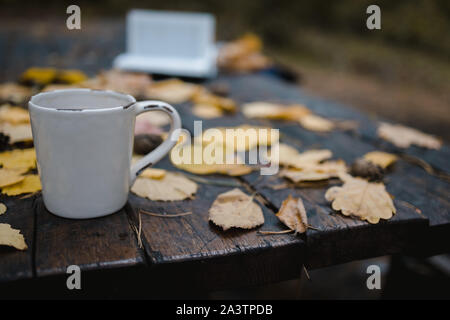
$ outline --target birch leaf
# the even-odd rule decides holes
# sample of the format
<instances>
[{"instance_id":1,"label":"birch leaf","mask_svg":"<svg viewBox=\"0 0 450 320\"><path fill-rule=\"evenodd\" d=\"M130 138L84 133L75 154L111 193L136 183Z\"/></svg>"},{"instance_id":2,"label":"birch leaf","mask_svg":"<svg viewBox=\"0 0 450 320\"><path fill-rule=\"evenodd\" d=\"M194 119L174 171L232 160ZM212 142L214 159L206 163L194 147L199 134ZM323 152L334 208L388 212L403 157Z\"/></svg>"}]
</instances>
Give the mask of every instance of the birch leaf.
<instances>
[{"instance_id":1,"label":"birch leaf","mask_svg":"<svg viewBox=\"0 0 450 320\"><path fill-rule=\"evenodd\" d=\"M223 110L213 105L203 104L195 104L192 109L192 113L196 116L204 119L208 119L217 118L223 116L224 112L223 114Z\"/></svg>"},{"instance_id":2,"label":"birch leaf","mask_svg":"<svg viewBox=\"0 0 450 320\"><path fill-rule=\"evenodd\" d=\"M390 196L387 192L383 183L377 183L369 182L361 178L356 178L344 174L341 178L344 182L343 186L329 188L325 195L326 200L332 203L332 208L337 211L340 211L343 215L348 216L352 215L373 224L378 223L380 219L390 219L396 213L396 209Z\"/></svg>"},{"instance_id":3,"label":"birch leaf","mask_svg":"<svg viewBox=\"0 0 450 320\"><path fill-rule=\"evenodd\" d=\"M131 189L132 192L141 197L144 197L156 201L173 201L182 200L193 197L196 192L198 187L196 183L190 180L183 175L178 173L168 172L160 179L150 179L142 177L138 177Z\"/></svg>"},{"instance_id":4,"label":"birch leaf","mask_svg":"<svg viewBox=\"0 0 450 320\"><path fill-rule=\"evenodd\" d=\"M27 149L17 149L10 151L0 152L0 164L3 168L14 169L32 169L36 167L36 156L34 147Z\"/></svg>"},{"instance_id":5,"label":"birch leaf","mask_svg":"<svg viewBox=\"0 0 450 320\"><path fill-rule=\"evenodd\" d=\"M13 125L21 124L26 123L30 123L30 119L28 111L25 109L20 107L16 107L7 104L0 107L0 123L5 122L7 122Z\"/></svg>"},{"instance_id":6,"label":"birch leaf","mask_svg":"<svg viewBox=\"0 0 450 320\"><path fill-rule=\"evenodd\" d=\"M1 132L6 135L9 136L10 140L9 140L11 144L13 144L17 142L24 142L31 141L33 140L32 133L31 125L28 123L29 124L24 124L12 125L7 122L3 122L5 123L0 123L0 132Z\"/></svg>"},{"instance_id":7,"label":"birch leaf","mask_svg":"<svg viewBox=\"0 0 450 320\"><path fill-rule=\"evenodd\" d=\"M213 203L209 211L209 220L218 226L222 227L224 231L233 227L237 228L250 229L254 228L264 223L264 218L261 207L253 201L253 197L249 196L237 188L233 189L233 190L220 194Z\"/></svg>"},{"instance_id":8,"label":"birch leaf","mask_svg":"<svg viewBox=\"0 0 450 320\"><path fill-rule=\"evenodd\" d=\"M281 207L279 211L276 215L286 226L297 233L302 233L306 232L308 223L306 211L304 207L303 201L299 198L295 199L289 194L288 198L283 201Z\"/></svg>"},{"instance_id":9,"label":"birch leaf","mask_svg":"<svg viewBox=\"0 0 450 320\"><path fill-rule=\"evenodd\" d=\"M4 214L7 210L7 208L5 204L4 203L0 203L0 215Z\"/></svg>"},{"instance_id":10,"label":"birch leaf","mask_svg":"<svg viewBox=\"0 0 450 320\"><path fill-rule=\"evenodd\" d=\"M390 142L398 147L403 148L407 148L413 145L418 145L416 146L432 149L440 149L442 142L437 138L431 135L422 132L416 129L397 124L381 123L377 130L378 136Z\"/></svg>"},{"instance_id":11,"label":"birch leaf","mask_svg":"<svg viewBox=\"0 0 450 320\"><path fill-rule=\"evenodd\" d=\"M316 115L310 114L299 119L300 124L306 129L313 131L320 132L328 132L334 129L335 128L335 124L331 121L322 117Z\"/></svg>"},{"instance_id":12,"label":"birch leaf","mask_svg":"<svg viewBox=\"0 0 450 320\"><path fill-rule=\"evenodd\" d=\"M2 193L7 195L9 196L13 196L28 193L33 193L41 190L41 185L40 180L38 175L29 174L31 175L26 175L23 180L15 184L10 185L2 188Z\"/></svg>"},{"instance_id":13,"label":"birch leaf","mask_svg":"<svg viewBox=\"0 0 450 320\"><path fill-rule=\"evenodd\" d=\"M272 119L277 120L288 120L297 121L302 117L311 113L311 111L306 107L302 105L297 105L283 106L283 105L265 102L253 102L244 105L242 111L244 115L248 118Z\"/></svg>"},{"instance_id":14,"label":"birch leaf","mask_svg":"<svg viewBox=\"0 0 450 320\"><path fill-rule=\"evenodd\" d=\"M371 162L376 165L380 166L381 168L385 169L394 163L399 159L396 155L390 153L379 151L373 151L364 155L364 159Z\"/></svg>"},{"instance_id":15,"label":"birch leaf","mask_svg":"<svg viewBox=\"0 0 450 320\"><path fill-rule=\"evenodd\" d=\"M170 79L166 80L155 82L146 90L146 96L152 98L161 100L166 101L170 103L182 103L187 101L191 99L197 91L201 89L201 86L185 82L178 79Z\"/></svg>"},{"instance_id":16,"label":"birch leaf","mask_svg":"<svg viewBox=\"0 0 450 320\"><path fill-rule=\"evenodd\" d=\"M0 168L0 188L17 183L23 180L24 178L25 177L21 175L28 169L14 169Z\"/></svg>"},{"instance_id":17,"label":"birch leaf","mask_svg":"<svg viewBox=\"0 0 450 320\"><path fill-rule=\"evenodd\" d=\"M11 225L4 223L0 223L0 245L10 246L15 248L19 250L23 250L27 249L27 246L25 242L24 235L20 234L20 230L15 229L11 228Z\"/></svg>"},{"instance_id":18,"label":"birch leaf","mask_svg":"<svg viewBox=\"0 0 450 320\"><path fill-rule=\"evenodd\" d=\"M25 86L20 85L13 83L5 83L0 85L0 100L8 101L13 103L16 104L20 104L26 100L30 97L32 93L31 89Z\"/></svg>"}]
</instances>

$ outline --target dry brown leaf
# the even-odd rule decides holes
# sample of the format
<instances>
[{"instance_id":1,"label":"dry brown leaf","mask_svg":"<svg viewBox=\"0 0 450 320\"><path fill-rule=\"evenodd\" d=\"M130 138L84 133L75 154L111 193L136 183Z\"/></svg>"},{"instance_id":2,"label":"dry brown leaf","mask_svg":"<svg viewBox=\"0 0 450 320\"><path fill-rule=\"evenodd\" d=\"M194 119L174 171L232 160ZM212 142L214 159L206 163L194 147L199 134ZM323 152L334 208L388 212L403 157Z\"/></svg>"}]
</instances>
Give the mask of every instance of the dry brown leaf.
<instances>
[{"instance_id":1,"label":"dry brown leaf","mask_svg":"<svg viewBox=\"0 0 450 320\"><path fill-rule=\"evenodd\" d=\"M5 83L0 85L0 100L11 102L15 104L20 104L22 103L29 98L32 94L32 92L30 88L20 85L13 83Z\"/></svg>"},{"instance_id":2,"label":"dry brown leaf","mask_svg":"<svg viewBox=\"0 0 450 320\"><path fill-rule=\"evenodd\" d=\"M262 225L264 222L264 217L261 208L253 201L253 197L250 197L239 189L235 188L233 190L220 194L213 203L209 211L209 220L218 226L222 227L224 231L233 227L246 229L250 229Z\"/></svg>"},{"instance_id":3,"label":"dry brown leaf","mask_svg":"<svg viewBox=\"0 0 450 320\"><path fill-rule=\"evenodd\" d=\"M21 169L25 170L32 169L36 167L36 154L34 148L27 149L16 149L11 151L7 151L0 153L0 164L3 168L14 169Z\"/></svg>"},{"instance_id":4,"label":"dry brown leaf","mask_svg":"<svg viewBox=\"0 0 450 320\"><path fill-rule=\"evenodd\" d=\"M4 203L0 203L0 215L4 214L7 210L7 208L5 204Z\"/></svg>"},{"instance_id":5,"label":"dry brown leaf","mask_svg":"<svg viewBox=\"0 0 450 320\"><path fill-rule=\"evenodd\" d=\"M283 106L283 105L265 102L253 102L244 105L242 111L244 115L248 118L260 118L264 119L285 120L289 120L296 121L312 112L309 109L302 105L295 105Z\"/></svg>"},{"instance_id":6,"label":"dry brown leaf","mask_svg":"<svg viewBox=\"0 0 450 320\"><path fill-rule=\"evenodd\" d=\"M27 169L14 169L0 168L0 188L17 183L23 180L24 178L25 177L21 175L27 171Z\"/></svg>"},{"instance_id":7,"label":"dry brown leaf","mask_svg":"<svg viewBox=\"0 0 450 320\"><path fill-rule=\"evenodd\" d=\"M335 128L335 124L331 121L319 116L311 114L309 114L304 116L299 119L300 124L306 129L308 130L320 132L328 132L334 129Z\"/></svg>"},{"instance_id":8,"label":"dry brown leaf","mask_svg":"<svg viewBox=\"0 0 450 320\"><path fill-rule=\"evenodd\" d=\"M240 71L242 72L259 70L267 67L272 63L268 58L261 54L262 46L262 42L260 38L253 34L249 33L234 41L227 43L220 48L218 56L218 64L220 68L233 71Z\"/></svg>"},{"instance_id":9,"label":"dry brown leaf","mask_svg":"<svg viewBox=\"0 0 450 320\"><path fill-rule=\"evenodd\" d=\"M381 123L377 130L378 136L390 142L398 147L403 148L407 148L413 144L422 147L432 149L438 149L442 146L442 142L436 137L422 132L416 129L397 124Z\"/></svg>"},{"instance_id":10,"label":"dry brown leaf","mask_svg":"<svg viewBox=\"0 0 450 320\"><path fill-rule=\"evenodd\" d=\"M152 83L152 85L147 88L145 95L150 98L162 100L171 103L182 103L187 101L191 99L197 91L201 90L201 86L185 82L178 79L170 79Z\"/></svg>"},{"instance_id":11,"label":"dry brown leaf","mask_svg":"<svg viewBox=\"0 0 450 320\"><path fill-rule=\"evenodd\" d=\"M278 163L281 165L293 167L298 169L302 169L311 165L311 163L318 163L324 160L328 159L332 157L332 153L329 149L313 150L309 150L301 153L296 149L286 144L281 143L277 145L278 149L278 160L276 153L271 153L270 158L271 162Z\"/></svg>"},{"instance_id":12,"label":"dry brown leaf","mask_svg":"<svg viewBox=\"0 0 450 320\"><path fill-rule=\"evenodd\" d=\"M198 187L196 183L190 180L180 173L167 172L162 179L147 179L149 178L138 177L131 189L132 192L141 197L145 197L151 200L158 201L173 201L182 200L193 197L196 192Z\"/></svg>"},{"instance_id":13,"label":"dry brown leaf","mask_svg":"<svg viewBox=\"0 0 450 320\"><path fill-rule=\"evenodd\" d=\"M145 96L148 89L152 84L151 78L147 74L139 73L126 72L112 69L114 70L103 71L99 73L96 77L89 79L79 84L79 86L93 89L104 90L111 90L120 92L130 94L134 96Z\"/></svg>"},{"instance_id":14,"label":"dry brown leaf","mask_svg":"<svg viewBox=\"0 0 450 320\"><path fill-rule=\"evenodd\" d=\"M379 183L369 182L361 178L355 178L349 175L342 175L341 178L344 182L343 186L337 187L332 187L328 189L325 195L326 200L332 202L332 208L337 211L341 211L343 215L348 216L352 215L369 222L375 224L379 222L380 218L385 219L390 219L396 212L392 199L387 192L383 183Z\"/></svg>"},{"instance_id":15,"label":"dry brown leaf","mask_svg":"<svg viewBox=\"0 0 450 320\"><path fill-rule=\"evenodd\" d=\"M3 122L5 123L0 123L0 132L8 136L9 136L9 141L12 145L13 144L17 142L28 142L33 140L32 133L31 125L29 124L24 124L12 125L7 122Z\"/></svg>"},{"instance_id":16,"label":"dry brown leaf","mask_svg":"<svg viewBox=\"0 0 450 320\"><path fill-rule=\"evenodd\" d=\"M203 104L195 104L192 109L192 113L196 116L205 119L209 119L222 117L224 113L221 109L213 105Z\"/></svg>"},{"instance_id":17,"label":"dry brown leaf","mask_svg":"<svg viewBox=\"0 0 450 320\"><path fill-rule=\"evenodd\" d=\"M305 209L301 198L294 199L290 194L288 198L283 201L281 207L279 211L276 215L286 226L297 233L302 233L306 232L308 226L306 210Z\"/></svg>"},{"instance_id":18,"label":"dry brown leaf","mask_svg":"<svg viewBox=\"0 0 450 320\"><path fill-rule=\"evenodd\" d=\"M330 174L317 172L315 171L306 171L291 169L285 169L280 171L280 176L283 177L287 178L293 182L296 183L304 181L318 181L330 179Z\"/></svg>"},{"instance_id":19,"label":"dry brown leaf","mask_svg":"<svg viewBox=\"0 0 450 320\"><path fill-rule=\"evenodd\" d=\"M364 155L364 159L368 160L374 164L379 166L384 169L388 167L394 163L399 159L396 155L390 153L379 151L371 151L373 152L369 152Z\"/></svg>"},{"instance_id":20,"label":"dry brown leaf","mask_svg":"<svg viewBox=\"0 0 450 320\"><path fill-rule=\"evenodd\" d=\"M29 175L25 175L23 180L15 184L10 185L2 188L2 193L7 195L9 196L13 196L26 193L33 193L41 190L41 185L40 180L38 175L31 174Z\"/></svg>"},{"instance_id":21,"label":"dry brown leaf","mask_svg":"<svg viewBox=\"0 0 450 320\"><path fill-rule=\"evenodd\" d=\"M19 250L23 250L27 249L27 246L25 242L24 235L20 234L20 230L15 229L11 228L11 225L4 223L0 223L0 245L10 246L15 248Z\"/></svg>"},{"instance_id":22,"label":"dry brown leaf","mask_svg":"<svg viewBox=\"0 0 450 320\"><path fill-rule=\"evenodd\" d=\"M9 105L10 104L7 104L0 106L0 123L5 122L7 122L13 125L28 123L30 123L30 119L29 114L27 110L23 108Z\"/></svg>"},{"instance_id":23,"label":"dry brown leaf","mask_svg":"<svg viewBox=\"0 0 450 320\"><path fill-rule=\"evenodd\" d=\"M196 90L192 97L192 101L196 104L213 107L220 109L227 112L235 112L237 108L236 103L232 99L220 96L213 94L204 88L203 90Z\"/></svg>"}]
</instances>

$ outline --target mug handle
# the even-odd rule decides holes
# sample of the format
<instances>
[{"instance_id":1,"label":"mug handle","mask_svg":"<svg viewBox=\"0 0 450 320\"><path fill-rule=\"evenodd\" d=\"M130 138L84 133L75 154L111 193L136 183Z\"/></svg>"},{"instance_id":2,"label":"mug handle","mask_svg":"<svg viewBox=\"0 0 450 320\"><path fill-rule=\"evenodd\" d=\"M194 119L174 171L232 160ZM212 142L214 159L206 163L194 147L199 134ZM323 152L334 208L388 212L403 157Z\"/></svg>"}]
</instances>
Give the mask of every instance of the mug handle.
<instances>
[{"instance_id":1,"label":"mug handle","mask_svg":"<svg viewBox=\"0 0 450 320\"><path fill-rule=\"evenodd\" d=\"M177 142L180 134L181 126L181 120L179 115L175 108L165 102L148 100L149 101L140 101L133 104L136 116L144 112L153 111L162 111L169 115L171 119L171 128L167 139L160 145L137 162L131 167L130 178L130 187L132 186L136 178L144 169L153 165L164 157Z\"/></svg>"}]
</instances>

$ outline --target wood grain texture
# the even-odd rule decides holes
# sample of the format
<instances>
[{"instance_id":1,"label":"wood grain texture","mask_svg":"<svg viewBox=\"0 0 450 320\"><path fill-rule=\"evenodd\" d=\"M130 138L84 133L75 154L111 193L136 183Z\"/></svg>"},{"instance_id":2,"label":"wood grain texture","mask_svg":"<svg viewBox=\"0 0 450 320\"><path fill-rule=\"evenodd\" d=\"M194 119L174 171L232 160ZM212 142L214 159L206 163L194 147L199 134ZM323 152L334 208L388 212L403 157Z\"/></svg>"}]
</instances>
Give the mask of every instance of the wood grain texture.
<instances>
[{"instance_id":1,"label":"wood grain texture","mask_svg":"<svg viewBox=\"0 0 450 320\"><path fill-rule=\"evenodd\" d=\"M225 231L208 221L208 211L212 203L219 194L230 190L234 187L212 185L199 183L199 189L194 199L173 202L151 201L132 194L129 201L133 209L130 213L136 226L139 226L139 209L154 213L165 214L174 214L186 212L193 212L189 215L171 218L151 216L141 213L143 243L148 256L152 273L161 274L158 278L170 274L166 281L173 281L178 284L200 287L221 288L279 281L289 276L298 276L303 262L304 246L303 240L298 237L291 235L262 236L257 234L257 230L281 230L285 229L270 209L259 203L263 210L265 222L262 227L246 230L235 228ZM175 170L165 158L157 167ZM206 179L225 179L238 183L236 179L216 176L206 177ZM242 185L241 189L248 194L252 194Z\"/></svg>"},{"instance_id":2,"label":"wood grain texture","mask_svg":"<svg viewBox=\"0 0 450 320\"><path fill-rule=\"evenodd\" d=\"M27 199L18 199L21 197L12 197L0 196L0 202L4 203L7 207L7 212L0 216L0 223L5 223L10 224L12 228L19 229L24 236L28 249L23 251L19 251L14 248L4 246L0 246L0 282L11 281L16 280L29 279L33 277L33 252L35 244L34 241L34 206L35 200L33 196Z\"/></svg>"},{"instance_id":3,"label":"wood grain texture","mask_svg":"<svg viewBox=\"0 0 450 320\"><path fill-rule=\"evenodd\" d=\"M50 213L45 207L41 198L37 201L36 216L36 246L35 263L36 273L38 277L49 275L64 274L69 265L78 265L83 270L104 269L135 266L144 262L142 254L137 245L137 241L128 221L127 215L123 209L116 213L105 217L83 220L71 220L58 217Z\"/></svg>"}]
</instances>

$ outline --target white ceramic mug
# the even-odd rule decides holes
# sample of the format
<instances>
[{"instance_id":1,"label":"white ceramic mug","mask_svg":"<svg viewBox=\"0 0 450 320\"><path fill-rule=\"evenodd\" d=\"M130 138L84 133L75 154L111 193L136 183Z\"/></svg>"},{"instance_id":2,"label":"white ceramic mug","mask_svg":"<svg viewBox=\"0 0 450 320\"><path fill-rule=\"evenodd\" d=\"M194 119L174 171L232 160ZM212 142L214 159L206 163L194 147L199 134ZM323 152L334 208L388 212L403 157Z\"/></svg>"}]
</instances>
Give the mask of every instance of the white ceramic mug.
<instances>
[{"instance_id":1,"label":"white ceramic mug","mask_svg":"<svg viewBox=\"0 0 450 320\"><path fill-rule=\"evenodd\" d=\"M137 102L132 96L111 91L84 89L70 89L41 93L33 96L29 103L29 109L34 143L37 155L38 169L41 181L44 204L49 211L58 216L75 219L93 218L111 214L121 209L127 201L129 190L137 175L145 168L154 164L167 154L177 141L181 125L179 114L171 105L158 101L145 101ZM159 110L167 113L172 121L171 130L167 139L162 144L131 167L131 161L134 137L135 118L140 113Z\"/></svg>"}]
</instances>

